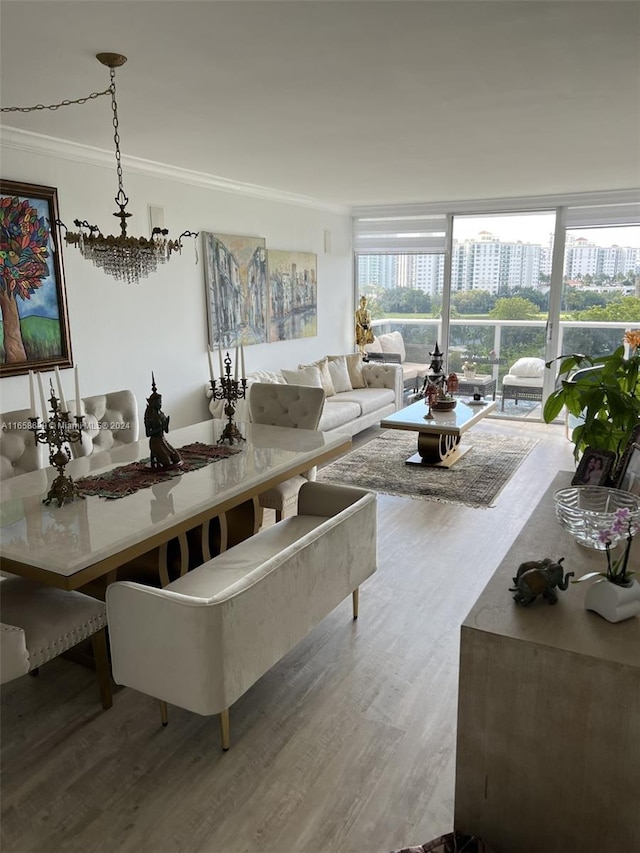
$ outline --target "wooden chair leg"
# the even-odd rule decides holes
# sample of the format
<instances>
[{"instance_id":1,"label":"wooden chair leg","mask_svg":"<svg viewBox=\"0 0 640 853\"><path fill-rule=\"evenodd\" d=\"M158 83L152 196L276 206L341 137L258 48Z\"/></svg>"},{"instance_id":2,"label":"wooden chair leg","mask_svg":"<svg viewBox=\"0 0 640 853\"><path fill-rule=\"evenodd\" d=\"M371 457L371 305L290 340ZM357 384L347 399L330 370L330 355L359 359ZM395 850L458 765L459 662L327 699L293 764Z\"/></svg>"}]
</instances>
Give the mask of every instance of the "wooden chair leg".
<instances>
[{"instance_id":1,"label":"wooden chair leg","mask_svg":"<svg viewBox=\"0 0 640 853\"><path fill-rule=\"evenodd\" d=\"M230 747L230 730L229 709L227 708L220 713L220 727L222 750L227 751Z\"/></svg>"},{"instance_id":2,"label":"wooden chair leg","mask_svg":"<svg viewBox=\"0 0 640 853\"><path fill-rule=\"evenodd\" d=\"M106 629L105 628L93 634L91 640L95 666L101 700L103 709L108 709L112 707L113 702L112 697L110 668L107 649L106 636Z\"/></svg>"},{"instance_id":3,"label":"wooden chair leg","mask_svg":"<svg viewBox=\"0 0 640 853\"><path fill-rule=\"evenodd\" d=\"M159 700L160 711L162 726L165 727L168 725L168 707L166 702Z\"/></svg>"},{"instance_id":4,"label":"wooden chair leg","mask_svg":"<svg viewBox=\"0 0 640 853\"><path fill-rule=\"evenodd\" d=\"M359 588L357 588L352 592L353 612L353 618L354 620L358 618L359 606Z\"/></svg>"}]
</instances>

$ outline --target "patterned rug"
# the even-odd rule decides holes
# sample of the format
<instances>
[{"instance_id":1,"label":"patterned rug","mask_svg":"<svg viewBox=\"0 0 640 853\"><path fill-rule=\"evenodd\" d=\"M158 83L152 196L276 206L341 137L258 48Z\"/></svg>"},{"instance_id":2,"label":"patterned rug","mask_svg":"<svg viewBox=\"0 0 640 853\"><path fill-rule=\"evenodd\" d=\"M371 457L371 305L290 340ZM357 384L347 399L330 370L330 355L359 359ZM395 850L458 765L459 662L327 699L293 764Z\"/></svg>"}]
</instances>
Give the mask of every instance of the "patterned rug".
<instances>
[{"instance_id":1,"label":"patterned rug","mask_svg":"<svg viewBox=\"0 0 640 853\"><path fill-rule=\"evenodd\" d=\"M85 496L98 496L110 499L117 499L134 493L140 490L200 468L219 460L241 452L242 448L216 445L208 445L197 441L178 449L183 462L182 466L173 470L152 469L148 466L149 458L119 467L100 475L89 476L75 481L80 493Z\"/></svg>"},{"instance_id":2,"label":"patterned rug","mask_svg":"<svg viewBox=\"0 0 640 853\"><path fill-rule=\"evenodd\" d=\"M472 447L452 468L425 468L405 464L405 460L417 451L417 433L389 429L375 439L318 471L318 481L358 486L382 493L420 499L463 504L474 507L490 507L515 471L537 443L535 439L490 435L471 431L462 437L462 446Z\"/></svg>"}]
</instances>

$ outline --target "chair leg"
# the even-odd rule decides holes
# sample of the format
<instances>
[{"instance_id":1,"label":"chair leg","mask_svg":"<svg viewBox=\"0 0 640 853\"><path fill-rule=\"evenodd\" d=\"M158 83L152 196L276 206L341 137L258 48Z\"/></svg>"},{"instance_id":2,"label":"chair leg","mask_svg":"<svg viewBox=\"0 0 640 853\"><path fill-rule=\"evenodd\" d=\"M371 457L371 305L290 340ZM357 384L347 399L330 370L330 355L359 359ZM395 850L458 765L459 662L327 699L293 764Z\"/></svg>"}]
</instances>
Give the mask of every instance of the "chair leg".
<instances>
[{"instance_id":1,"label":"chair leg","mask_svg":"<svg viewBox=\"0 0 640 853\"><path fill-rule=\"evenodd\" d=\"M230 747L230 730L229 709L227 708L220 713L220 727L222 750L227 751Z\"/></svg>"},{"instance_id":2,"label":"chair leg","mask_svg":"<svg viewBox=\"0 0 640 853\"><path fill-rule=\"evenodd\" d=\"M357 588L352 592L353 614L353 618L354 620L358 618L359 608L359 588Z\"/></svg>"},{"instance_id":3,"label":"chair leg","mask_svg":"<svg viewBox=\"0 0 640 853\"><path fill-rule=\"evenodd\" d=\"M96 673L102 705L105 710L111 708L113 703L112 698L110 666L108 658L106 638L106 629L104 628L93 634L91 638Z\"/></svg>"},{"instance_id":4,"label":"chair leg","mask_svg":"<svg viewBox=\"0 0 640 853\"><path fill-rule=\"evenodd\" d=\"M161 717L162 726L165 727L168 725L168 707L166 701L159 700L160 713Z\"/></svg>"},{"instance_id":5,"label":"chair leg","mask_svg":"<svg viewBox=\"0 0 640 853\"><path fill-rule=\"evenodd\" d=\"M275 517L276 523L282 520L284 516L284 511L282 510L277 510L276 508L275 513Z\"/></svg>"}]
</instances>

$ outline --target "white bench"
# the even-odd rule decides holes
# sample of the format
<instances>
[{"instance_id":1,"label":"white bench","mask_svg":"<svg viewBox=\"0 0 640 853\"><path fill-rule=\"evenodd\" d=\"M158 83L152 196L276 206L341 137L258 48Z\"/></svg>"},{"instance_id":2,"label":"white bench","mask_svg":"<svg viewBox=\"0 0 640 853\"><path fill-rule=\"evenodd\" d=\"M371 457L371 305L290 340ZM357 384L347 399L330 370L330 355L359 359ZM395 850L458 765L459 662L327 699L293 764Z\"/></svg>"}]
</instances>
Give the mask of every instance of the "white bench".
<instances>
[{"instance_id":1,"label":"white bench","mask_svg":"<svg viewBox=\"0 0 640 853\"><path fill-rule=\"evenodd\" d=\"M309 482L299 491L298 514L260 532L160 589L129 582L118 582L108 586L106 599L114 681L201 715L220 714L223 750L229 747L229 707L351 593L353 597L353 616L358 615L358 588L377 568L376 494L360 489ZM161 704L163 724L166 724L166 707Z\"/></svg>"}]
</instances>

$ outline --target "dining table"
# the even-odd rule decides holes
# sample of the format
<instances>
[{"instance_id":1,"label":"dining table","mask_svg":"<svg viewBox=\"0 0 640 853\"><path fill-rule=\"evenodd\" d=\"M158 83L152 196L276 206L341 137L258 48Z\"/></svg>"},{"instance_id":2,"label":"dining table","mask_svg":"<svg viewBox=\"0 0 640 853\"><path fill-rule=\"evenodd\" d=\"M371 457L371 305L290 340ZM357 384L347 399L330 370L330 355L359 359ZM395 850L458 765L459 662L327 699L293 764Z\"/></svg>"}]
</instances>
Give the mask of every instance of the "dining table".
<instances>
[{"instance_id":1,"label":"dining table","mask_svg":"<svg viewBox=\"0 0 640 853\"><path fill-rule=\"evenodd\" d=\"M171 444L178 449L199 443L210 448L227 447L229 453L194 470L148 471L149 485L116 499L91 493L63 505L42 503L57 472L52 468L41 469L0 482L0 570L70 591L98 582L105 586L118 578L118 570L152 554L157 561L161 584L170 582L167 560L168 550L178 542L180 574L192 567L194 541L198 542L196 559L201 562L257 532L263 519L257 496L272 487L348 451L352 443L349 435L245 423L238 425L245 440L230 446L219 443L226 421L211 420L170 431ZM134 463L148 470L149 444L145 437L134 443L69 461L64 472L80 485ZM210 537L210 526L215 519L218 524L216 537Z\"/></svg>"}]
</instances>

